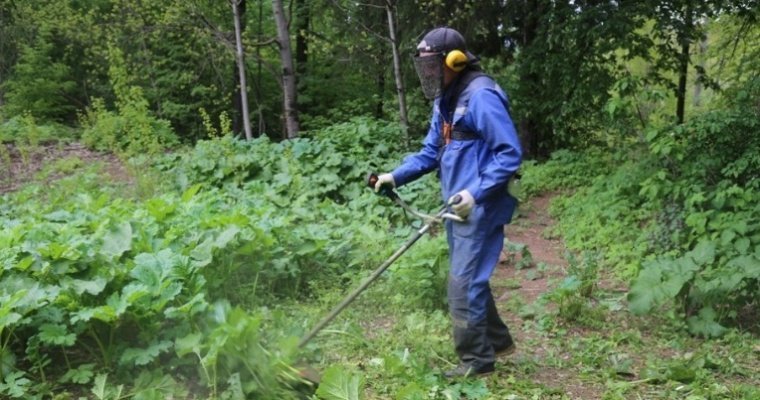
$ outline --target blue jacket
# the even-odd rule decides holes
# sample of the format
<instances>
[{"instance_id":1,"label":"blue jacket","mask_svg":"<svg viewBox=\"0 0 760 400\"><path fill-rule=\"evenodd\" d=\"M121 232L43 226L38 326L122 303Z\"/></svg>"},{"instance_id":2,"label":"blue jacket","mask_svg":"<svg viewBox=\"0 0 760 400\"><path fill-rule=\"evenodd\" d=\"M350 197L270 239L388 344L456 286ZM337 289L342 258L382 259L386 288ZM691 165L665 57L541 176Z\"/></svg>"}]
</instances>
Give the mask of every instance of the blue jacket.
<instances>
[{"instance_id":1,"label":"blue jacket","mask_svg":"<svg viewBox=\"0 0 760 400\"><path fill-rule=\"evenodd\" d=\"M401 165L392 172L396 186L402 186L439 167L443 202L461 190L469 190L478 206L483 206L488 217L502 224L509 223L517 201L507 193L507 183L519 168L523 156L516 130L508 112L508 98L501 88L489 77L482 76L475 79L463 90L458 99L453 117L454 129L478 134L478 140L452 140L444 149L439 162L438 157L443 121L441 115L440 96L435 100L430 128L420 151L405 158Z\"/></svg>"}]
</instances>

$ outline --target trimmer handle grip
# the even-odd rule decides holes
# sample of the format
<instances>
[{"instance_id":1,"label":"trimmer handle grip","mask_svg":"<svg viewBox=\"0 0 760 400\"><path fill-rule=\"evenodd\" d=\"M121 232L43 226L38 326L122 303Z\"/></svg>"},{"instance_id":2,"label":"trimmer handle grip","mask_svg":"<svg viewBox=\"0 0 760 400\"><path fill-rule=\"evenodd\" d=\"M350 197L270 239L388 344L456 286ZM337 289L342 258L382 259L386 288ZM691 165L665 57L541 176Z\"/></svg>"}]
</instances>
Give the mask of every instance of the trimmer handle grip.
<instances>
[{"instance_id":1,"label":"trimmer handle grip","mask_svg":"<svg viewBox=\"0 0 760 400\"><path fill-rule=\"evenodd\" d=\"M378 194L386 196L393 200L397 199L399 197L397 193L389 186L382 186L379 191ZM378 180L378 175L372 172L368 174L366 181L367 181L367 186L374 190Z\"/></svg>"}]
</instances>

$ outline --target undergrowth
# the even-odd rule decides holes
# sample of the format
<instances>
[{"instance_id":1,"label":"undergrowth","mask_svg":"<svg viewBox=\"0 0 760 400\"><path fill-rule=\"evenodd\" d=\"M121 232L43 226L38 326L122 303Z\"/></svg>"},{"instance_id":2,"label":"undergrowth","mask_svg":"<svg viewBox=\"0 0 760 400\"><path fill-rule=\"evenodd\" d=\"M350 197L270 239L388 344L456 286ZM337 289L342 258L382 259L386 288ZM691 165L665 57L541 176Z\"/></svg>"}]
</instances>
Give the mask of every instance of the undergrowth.
<instances>
[{"instance_id":1,"label":"undergrowth","mask_svg":"<svg viewBox=\"0 0 760 400\"><path fill-rule=\"evenodd\" d=\"M606 148L575 153L563 151L544 164L526 168L524 182L537 182L538 191L562 191L551 207L559 222L557 228L569 248L581 251L594 251L603 254L603 265L622 281L633 281L629 297L631 311L640 314L664 309L686 321L692 334L715 337L726 333L729 326L758 330L758 315L754 312L760 300L760 210L760 127L757 110L752 103L729 103L724 107L694 118L684 125L651 130L637 151Z\"/></svg>"}]
</instances>

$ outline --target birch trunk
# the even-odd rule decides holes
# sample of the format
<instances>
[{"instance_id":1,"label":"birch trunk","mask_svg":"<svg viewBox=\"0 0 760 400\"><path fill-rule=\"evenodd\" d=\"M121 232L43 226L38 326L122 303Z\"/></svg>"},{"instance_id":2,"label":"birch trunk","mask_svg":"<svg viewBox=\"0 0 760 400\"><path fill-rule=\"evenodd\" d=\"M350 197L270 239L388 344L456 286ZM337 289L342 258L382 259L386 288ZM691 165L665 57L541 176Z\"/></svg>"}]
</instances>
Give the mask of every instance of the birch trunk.
<instances>
[{"instance_id":1,"label":"birch trunk","mask_svg":"<svg viewBox=\"0 0 760 400\"><path fill-rule=\"evenodd\" d=\"M275 20L277 28L281 62L282 63L283 108L285 127L285 137L289 139L297 137L299 130L299 125L297 109L297 98L296 77L293 62L288 26L284 13L282 0L273 0L273 7Z\"/></svg>"},{"instance_id":2,"label":"birch trunk","mask_svg":"<svg viewBox=\"0 0 760 400\"><path fill-rule=\"evenodd\" d=\"M235 30L236 46L236 57L238 66L240 86L240 97L243 116L243 120L245 135L247 140L252 140L252 132L249 114L247 94L247 88L244 63L244 59L242 43L241 26L240 22L239 7L240 0L232 0L231 3L233 10Z\"/></svg>"},{"instance_id":3,"label":"birch trunk","mask_svg":"<svg viewBox=\"0 0 760 400\"><path fill-rule=\"evenodd\" d=\"M405 96L405 90L403 80L398 47L396 27L394 16L394 11L395 1L386 0L385 5L389 29L389 35L392 48L394 73L399 106L399 116L403 137L407 144L409 144L408 121L407 110Z\"/></svg>"}]
</instances>

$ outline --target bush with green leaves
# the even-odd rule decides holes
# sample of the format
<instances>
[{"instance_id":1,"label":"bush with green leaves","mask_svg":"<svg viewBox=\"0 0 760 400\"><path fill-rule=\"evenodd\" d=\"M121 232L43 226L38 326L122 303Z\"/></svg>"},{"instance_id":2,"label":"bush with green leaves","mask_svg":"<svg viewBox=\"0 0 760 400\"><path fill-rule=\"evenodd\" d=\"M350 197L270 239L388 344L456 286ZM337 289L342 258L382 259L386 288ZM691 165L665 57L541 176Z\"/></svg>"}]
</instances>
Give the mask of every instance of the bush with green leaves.
<instances>
[{"instance_id":1,"label":"bush with green leaves","mask_svg":"<svg viewBox=\"0 0 760 400\"><path fill-rule=\"evenodd\" d=\"M651 152L659 157L658 170L641 184L641 194L649 203L657 205L672 205L671 218L679 223L675 226L656 227L656 231L666 230L669 251L645 264L629 295L633 311L641 313L655 309L667 301L674 300L685 317L692 332L706 336L718 336L724 333L726 323L741 324L743 320L755 318L760 290L760 121L760 109L753 107L731 107L711 112L675 129L650 134Z\"/></svg>"},{"instance_id":2,"label":"bush with green leaves","mask_svg":"<svg viewBox=\"0 0 760 400\"><path fill-rule=\"evenodd\" d=\"M535 160L525 160L521 167L522 178L521 182L526 196L533 196L544 193L566 189L573 189L590 185L596 177L603 175L607 172L616 155L614 149L608 148L592 147L584 151L559 150L551 154L550 159L540 163Z\"/></svg>"},{"instance_id":3,"label":"bush with green leaves","mask_svg":"<svg viewBox=\"0 0 760 400\"><path fill-rule=\"evenodd\" d=\"M70 67L60 59L61 55L56 53L51 32L40 35L32 47L27 45L22 47L19 60L15 66L12 76L2 84L6 92L5 97L8 103L4 104L4 111L10 117L23 115L29 113L44 121L56 121L61 122L71 115L75 108L71 103L70 95L74 92L76 84L72 78Z\"/></svg>"},{"instance_id":4,"label":"bush with green leaves","mask_svg":"<svg viewBox=\"0 0 760 400\"><path fill-rule=\"evenodd\" d=\"M92 99L92 104L84 114L80 114L80 123L83 129L82 140L86 145L97 150L118 152L128 157L144 154L156 155L167 148L178 144L178 139L168 120L154 116L142 88L134 84L135 78L129 73L123 52L116 45L108 44L109 77L116 99L115 104L116 112L109 110L104 100L98 98Z\"/></svg>"},{"instance_id":5,"label":"bush with green leaves","mask_svg":"<svg viewBox=\"0 0 760 400\"><path fill-rule=\"evenodd\" d=\"M146 100L140 99L136 102L125 105L116 112L108 110L103 101L96 98L91 106L80 118L80 123L83 128L81 138L83 143L89 147L101 151L112 151L128 157L144 154L157 154L167 148L178 144L178 140L168 121L153 117L148 110Z\"/></svg>"},{"instance_id":6,"label":"bush with green leaves","mask_svg":"<svg viewBox=\"0 0 760 400\"><path fill-rule=\"evenodd\" d=\"M359 160L355 163L330 140L348 140L356 128L347 125L329 139L301 139L277 144L264 139L248 143L227 137L200 143L185 156L168 156L158 162L173 183L145 199L124 199L92 180L91 174L59 180L53 190L33 185L5 197L0 208L0 356L3 362L1 395L32 398L76 386L93 385L100 398L118 398L118 393L104 389L105 382L141 381L142 373L150 374L145 384L184 385L181 379L166 374L182 370L182 376L196 376L216 398L224 391L275 398L287 398L296 395L289 387L300 382L291 366L296 354L296 335L305 329L306 319L293 320L268 307L283 300L306 300L327 288L341 287L359 278L386 256L384 251L402 240L399 235L387 235L391 221L401 221L399 212L384 212L393 206L366 188L365 171L373 161ZM204 169L204 160L213 161L214 168ZM372 136L370 127L359 135ZM368 155L377 150L364 148Z\"/></svg>"},{"instance_id":7,"label":"bush with green leaves","mask_svg":"<svg viewBox=\"0 0 760 400\"><path fill-rule=\"evenodd\" d=\"M158 369L164 363L175 368L186 368L199 363L208 374L200 376L212 391L224 384L233 372L240 374L244 382L260 380L276 381L281 372L287 372L293 348L279 357L265 352L256 344L265 340L264 336L252 336L263 320L262 311L241 312L212 305L218 297L218 288L237 273L251 276L244 284L261 274L261 287L266 288L267 277L286 280L294 271L270 267L278 256L290 252L290 247L273 240L271 229L277 230L277 220L268 218L264 226L257 217L263 215L215 191L200 193L197 186L181 195L162 195L140 203L111 198L105 193L94 196L82 193L72 200L53 199L49 208L38 203L23 201L2 212L0 235L2 274L0 278L2 357L7 373L46 383L48 390L92 382L95 370L111 371L122 380L142 371ZM251 352L246 360L255 364L244 370L233 368L242 351L230 343L240 339ZM266 393L282 386L269 384L247 388L247 393ZM46 376L61 366L66 364L65 375L47 381ZM207 339L195 346L188 345L194 334ZM39 190L19 195L19 201L40 195ZM312 257L306 252L289 260L297 266L297 257ZM176 352L180 356L195 352L198 358L172 356ZM31 389L24 398L35 394Z\"/></svg>"},{"instance_id":8,"label":"bush with green leaves","mask_svg":"<svg viewBox=\"0 0 760 400\"><path fill-rule=\"evenodd\" d=\"M760 110L756 106L756 90L749 84L744 95L726 102L726 106L701 115L682 125L651 130L646 136L646 148L612 154L589 151L575 155L560 153L563 162L555 164L553 160L536 167L529 165L526 171L526 182L543 190L574 186L575 192L560 196L551 207L559 217L559 229L567 245L572 249L603 251L604 261L620 278L634 279L629 297L631 309L638 314L652 311L674 301L677 314L685 318L691 332L706 336L717 336L724 333L726 325L741 325L756 318L760 277L760 138ZM533 184L536 177L546 177Z\"/></svg>"},{"instance_id":9,"label":"bush with green leaves","mask_svg":"<svg viewBox=\"0 0 760 400\"><path fill-rule=\"evenodd\" d=\"M66 127L62 125L51 123L39 123L31 113L27 112L0 123L0 143L9 143L24 144L34 146L47 142L62 141L74 139L75 135L71 128Z\"/></svg>"}]
</instances>

